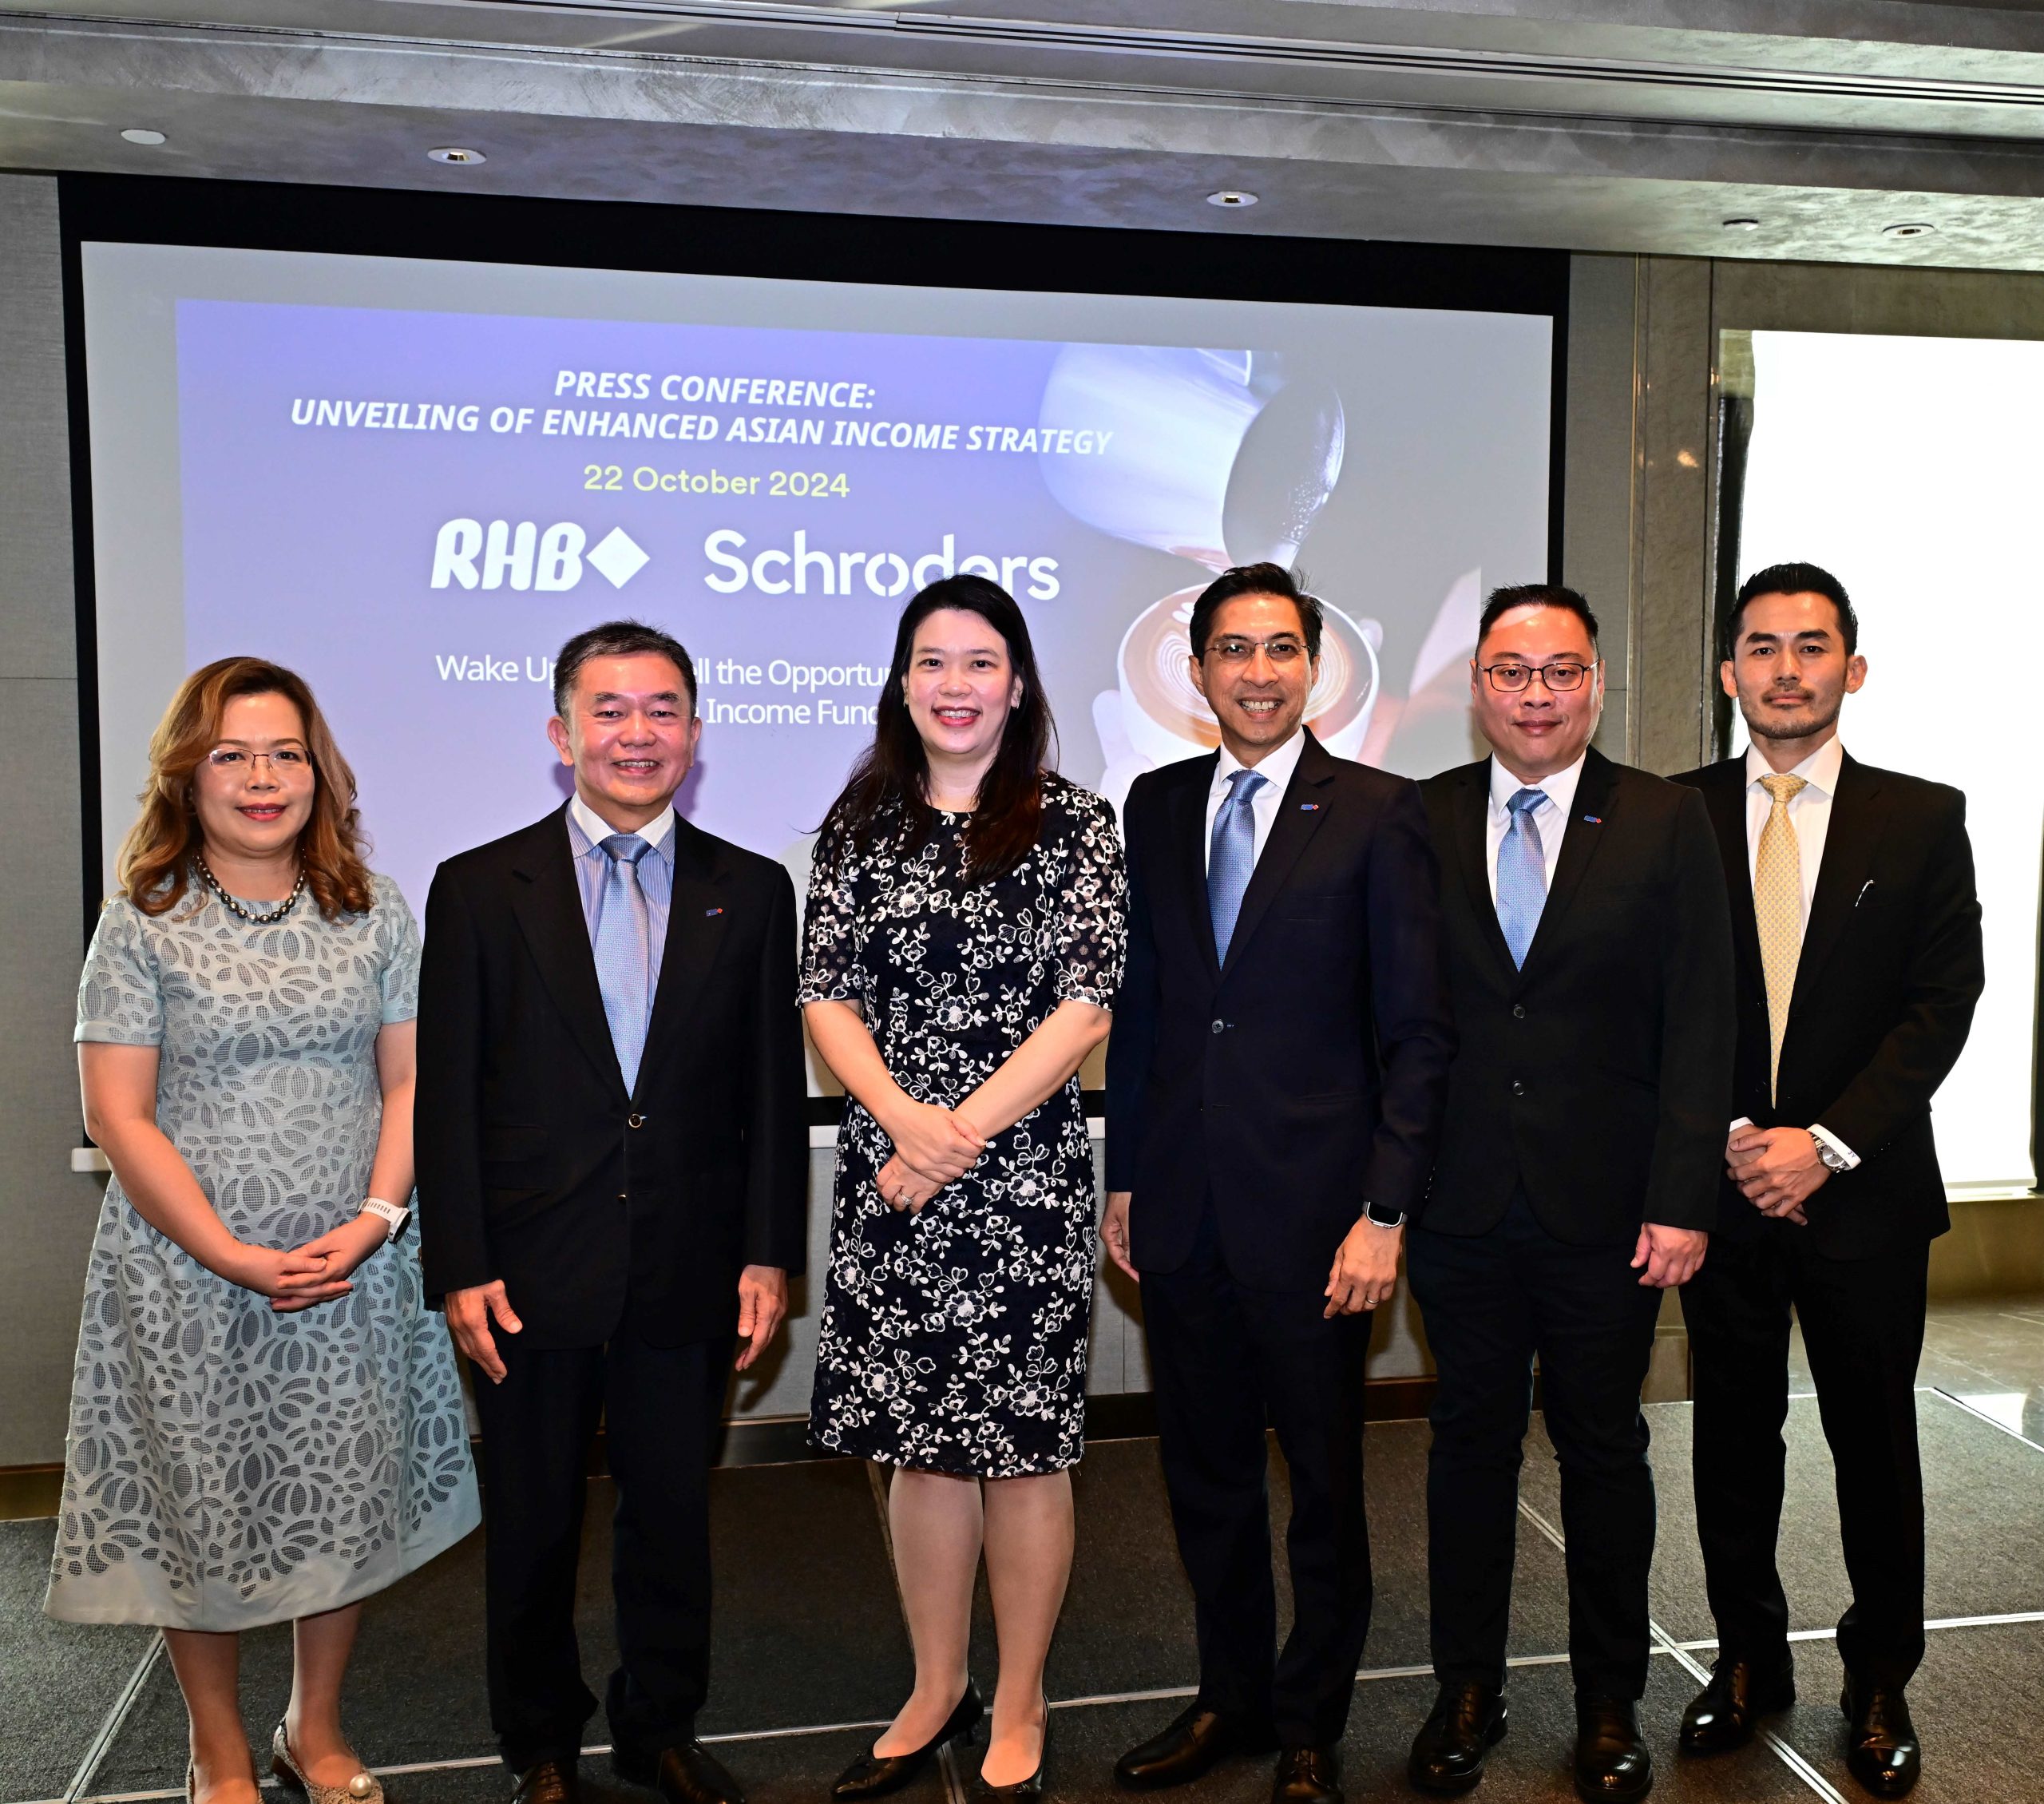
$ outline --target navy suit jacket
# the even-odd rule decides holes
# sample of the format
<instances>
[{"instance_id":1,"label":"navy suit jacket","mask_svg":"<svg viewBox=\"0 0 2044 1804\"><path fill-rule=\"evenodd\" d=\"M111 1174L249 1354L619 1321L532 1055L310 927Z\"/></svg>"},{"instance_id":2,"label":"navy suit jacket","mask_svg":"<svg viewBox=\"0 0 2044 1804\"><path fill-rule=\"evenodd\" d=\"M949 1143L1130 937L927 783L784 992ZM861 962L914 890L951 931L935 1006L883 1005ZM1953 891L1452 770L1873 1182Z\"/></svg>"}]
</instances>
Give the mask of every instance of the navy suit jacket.
<instances>
[{"instance_id":1,"label":"navy suit jacket","mask_svg":"<svg viewBox=\"0 0 2044 1804\"><path fill-rule=\"evenodd\" d=\"M1124 813L1130 888L1129 958L1107 1052L1107 1187L1130 1191L1132 1259L1140 1271L1172 1271L1187 1259L1208 1207L1230 1271L1252 1289L1319 1291L1366 1200L1396 1211L1416 1207L1432 1159L1452 1041L1440 957L1437 873L1425 815L1413 783L1329 754L1309 735L1245 895L1225 964L1217 960L1206 886L1206 810L1218 753L1145 773L1131 788Z\"/></svg>"}]
</instances>

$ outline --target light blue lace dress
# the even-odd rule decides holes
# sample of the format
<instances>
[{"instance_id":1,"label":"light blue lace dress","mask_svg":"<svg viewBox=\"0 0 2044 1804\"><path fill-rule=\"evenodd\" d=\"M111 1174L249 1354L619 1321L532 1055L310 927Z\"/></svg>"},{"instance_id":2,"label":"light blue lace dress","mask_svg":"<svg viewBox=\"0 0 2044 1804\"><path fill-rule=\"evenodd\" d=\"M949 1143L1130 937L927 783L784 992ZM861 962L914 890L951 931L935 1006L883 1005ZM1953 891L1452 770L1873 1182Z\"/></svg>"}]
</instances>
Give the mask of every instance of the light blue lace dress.
<instances>
[{"instance_id":1,"label":"light blue lace dress","mask_svg":"<svg viewBox=\"0 0 2044 1804\"><path fill-rule=\"evenodd\" d=\"M455 1358L442 1321L424 1307L414 1230L374 1254L355 1272L350 1296L302 1313L275 1314L265 1298L210 1272L142 1219L114 1179L107 1187L89 1267L73 1394L65 1478L46 1608L60 1619L233 1632L325 1612L381 1590L470 1532L480 1518ZM155 918L117 898L103 913L81 981L76 1040L160 1047L156 1118L232 1232L251 1244L293 1247L354 1218L366 1191L382 1115L374 1045L381 1026L416 1015L419 938L397 886L379 875L369 912L328 922L307 898L279 924L251 926L203 892Z\"/></svg>"}]
</instances>

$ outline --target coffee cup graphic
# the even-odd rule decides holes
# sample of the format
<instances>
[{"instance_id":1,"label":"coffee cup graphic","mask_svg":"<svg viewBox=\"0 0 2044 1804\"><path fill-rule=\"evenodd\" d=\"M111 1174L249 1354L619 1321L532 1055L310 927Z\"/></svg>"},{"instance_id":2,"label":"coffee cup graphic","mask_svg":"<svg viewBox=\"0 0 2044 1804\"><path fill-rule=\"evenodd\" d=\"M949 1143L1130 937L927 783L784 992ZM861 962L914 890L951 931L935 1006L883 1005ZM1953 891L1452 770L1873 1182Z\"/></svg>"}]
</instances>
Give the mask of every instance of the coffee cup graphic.
<instances>
[{"instance_id":1,"label":"coffee cup graphic","mask_svg":"<svg viewBox=\"0 0 2044 1804\"><path fill-rule=\"evenodd\" d=\"M1043 427L1104 434L1105 450L1091 455L1041 453L1039 466L1052 496L1074 517L1121 539L1186 557L1217 571L1231 565L1273 561L1289 568L1341 476L1346 428L1340 395L1323 378L1289 376L1281 353L1068 343L1048 375L1039 414Z\"/></svg>"},{"instance_id":2,"label":"coffee cup graphic","mask_svg":"<svg viewBox=\"0 0 2044 1804\"><path fill-rule=\"evenodd\" d=\"M1194 585L1164 597L1139 615L1124 635L1117 656L1121 721L1131 751L1153 767L1210 751L1220 743L1219 723L1190 680L1189 622L1201 588ZM1319 672L1306 702L1305 723L1331 753L1350 759L1358 756L1369 730L1380 682L1377 653L1382 629L1375 620L1357 621L1325 603Z\"/></svg>"}]
</instances>

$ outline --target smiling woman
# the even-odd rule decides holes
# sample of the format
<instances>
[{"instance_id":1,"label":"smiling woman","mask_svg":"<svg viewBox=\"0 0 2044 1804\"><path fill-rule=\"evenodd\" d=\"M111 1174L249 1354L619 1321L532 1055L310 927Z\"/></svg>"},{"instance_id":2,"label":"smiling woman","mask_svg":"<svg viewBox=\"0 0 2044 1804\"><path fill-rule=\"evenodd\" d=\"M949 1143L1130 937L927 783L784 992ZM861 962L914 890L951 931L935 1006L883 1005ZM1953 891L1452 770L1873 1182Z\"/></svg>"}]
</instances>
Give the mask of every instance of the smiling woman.
<instances>
[{"instance_id":1,"label":"smiling woman","mask_svg":"<svg viewBox=\"0 0 2044 1804\"><path fill-rule=\"evenodd\" d=\"M194 1801L253 1804L256 1783L235 1695L238 1631L291 1620L302 1669L271 1751L273 1770L320 1804L374 1804L381 1790L351 1750L339 1722L339 1687L362 1600L465 1534L479 1519L458 1378L446 1337L425 1327L422 1280L410 1244L394 1244L409 1215L418 937L402 896L364 865L352 778L307 686L291 671L252 658L227 658L188 678L153 739L150 783L81 981L77 1029L87 1127L112 1166L89 1266L47 1609L62 1620L160 1625L191 1715Z\"/></svg>"}]
</instances>

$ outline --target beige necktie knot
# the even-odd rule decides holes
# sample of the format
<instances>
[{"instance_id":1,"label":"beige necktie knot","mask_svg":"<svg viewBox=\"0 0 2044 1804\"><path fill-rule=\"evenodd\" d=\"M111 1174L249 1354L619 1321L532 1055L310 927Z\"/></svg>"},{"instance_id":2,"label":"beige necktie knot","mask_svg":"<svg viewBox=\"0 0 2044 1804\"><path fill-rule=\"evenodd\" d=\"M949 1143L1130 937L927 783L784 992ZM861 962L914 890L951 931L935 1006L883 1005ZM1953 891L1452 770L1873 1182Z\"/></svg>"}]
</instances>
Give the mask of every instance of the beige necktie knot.
<instances>
[{"instance_id":1,"label":"beige necktie knot","mask_svg":"<svg viewBox=\"0 0 2044 1804\"><path fill-rule=\"evenodd\" d=\"M1769 773L1758 779L1773 803L1759 837L1753 876L1754 906L1769 1008L1770 1033L1770 1097L1777 1094L1780 1062L1803 936L1803 895L1799 845L1787 804L1808 784L1805 778L1791 774Z\"/></svg>"}]
</instances>

